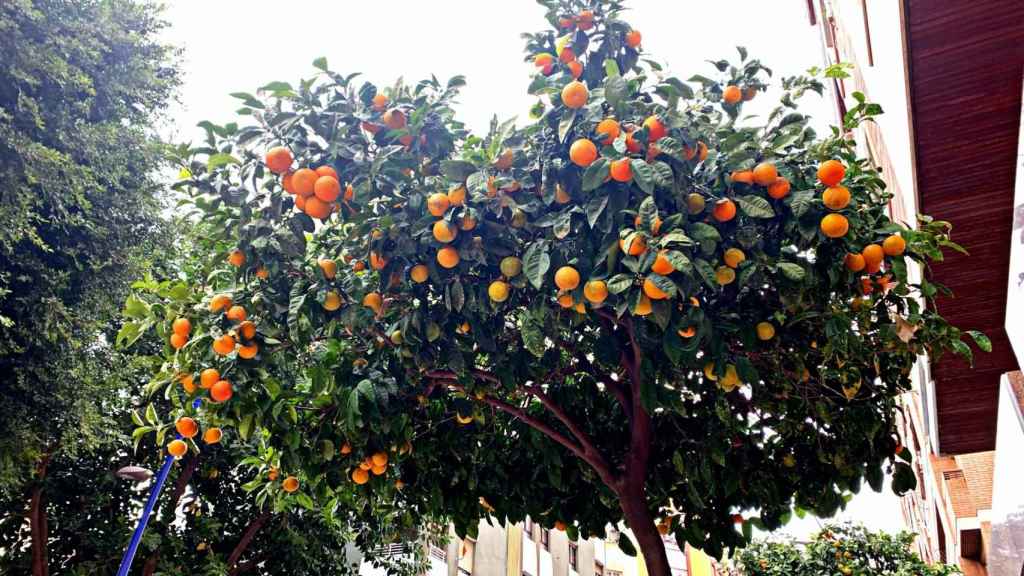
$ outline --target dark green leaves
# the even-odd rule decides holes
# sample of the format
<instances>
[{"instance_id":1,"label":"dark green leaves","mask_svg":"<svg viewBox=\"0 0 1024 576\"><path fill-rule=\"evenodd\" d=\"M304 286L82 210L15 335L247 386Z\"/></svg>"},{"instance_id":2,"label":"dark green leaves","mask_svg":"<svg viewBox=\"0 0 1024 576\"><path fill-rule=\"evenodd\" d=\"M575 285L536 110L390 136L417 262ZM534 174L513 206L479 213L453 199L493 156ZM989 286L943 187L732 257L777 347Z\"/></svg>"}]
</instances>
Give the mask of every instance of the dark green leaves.
<instances>
[{"instance_id":1,"label":"dark green leaves","mask_svg":"<svg viewBox=\"0 0 1024 576\"><path fill-rule=\"evenodd\" d=\"M768 201L762 197L751 195L744 195L735 198L736 203L745 214L753 218L771 218L775 216L774 211Z\"/></svg>"},{"instance_id":2,"label":"dark green leaves","mask_svg":"<svg viewBox=\"0 0 1024 576\"><path fill-rule=\"evenodd\" d=\"M458 160L448 160L441 162L440 167L442 173L451 180L459 182L464 182L468 179L470 175L477 171L477 168L470 162Z\"/></svg>"},{"instance_id":3,"label":"dark green leaves","mask_svg":"<svg viewBox=\"0 0 1024 576\"><path fill-rule=\"evenodd\" d=\"M805 278L805 271L803 267L798 264L789 262L779 262L776 266L779 270L787 279L799 282Z\"/></svg>"},{"instance_id":4,"label":"dark green leaves","mask_svg":"<svg viewBox=\"0 0 1024 576\"><path fill-rule=\"evenodd\" d=\"M657 176L653 167L644 160L640 159L633 159L630 164L632 169L634 181L641 190L648 194L653 194L656 186Z\"/></svg>"},{"instance_id":5,"label":"dark green leaves","mask_svg":"<svg viewBox=\"0 0 1024 576\"><path fill-rule=\"evenodd\" d=\"M992 352L992 344L990 339L982 332L975 330L969 330L965 332L970 335L980 349L985 352Z\"/></svg>"},{"instance_id":6,"label":"dark green leaves","mask_svg":"<svg viewBox=\"0 0 1024 576\"><path fill-rule=\"evenodd\" d=\"M540 289L544 282L544 279L550 267L550 258L547 243L543 241L536 241L530 245L525 252L523 258L523 271L526 277L529 281L536 289Z\"/></svg>"},{"instance_id":7,"label":"dark green leaves","mask_svg":"<svg viewBox=\"0 0 1024 576\"><path fill-rule=\"evenodd\" d=\"M582 183L582 188L584 192L596 189L602 185L609 175L609 169L610 163L607 158L600 157L587 167L583 174Z\"/></svg>"}]
</instances>

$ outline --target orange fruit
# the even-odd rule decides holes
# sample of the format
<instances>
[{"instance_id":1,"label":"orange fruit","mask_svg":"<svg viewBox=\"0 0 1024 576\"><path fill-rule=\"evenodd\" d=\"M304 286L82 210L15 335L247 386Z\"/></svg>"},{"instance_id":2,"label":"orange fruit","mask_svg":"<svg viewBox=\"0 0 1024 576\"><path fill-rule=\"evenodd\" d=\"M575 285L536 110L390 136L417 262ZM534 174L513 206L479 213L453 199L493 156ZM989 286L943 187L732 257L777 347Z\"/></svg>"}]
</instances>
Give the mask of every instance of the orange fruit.
<instances>
[{"instance_id":1,"label":"orange fruit","mask_svg":"<svg viewBox=\"0 0 1024 576\"><path fill-rule=\"evenodd\" d=\"M566 308L572 308L575 304L572 295L567 293L562 295L557 298L557 301L561 307Z\"/></svg>"},{"instance_id":2,"label":"orange fruit","mask_svg":"<svg viewBox=\"0 0 1024 576\"><path fill-rule=\"evenodd\" d=\"M720 266L715 271L716 281L721 285L727 285L732 283L736 277L735 270L727 266Z\"/></svg>"},{"instance_id":3,"label":"orange fruit","mask_svg":"<svg viewBox=\"0 0 1024 576\"><path fill-rule=\"evenodd\" d=\"M748 184L752 184L754 180L754 175L753 171L749 170L745 170L741 171L735 171L730 174L729 178L731 182L735 182Z\"/></svg>"},{"instance_id":4,"label":"orange fruit","mask_svg":"<svg viewBox=\"0 0 1024 576\"><path fill-rule=\"evenodd\" d=\"M319 259L317 263L321 270L325 278L330 279L335 278L337 270L337 265L335 261L331 259Z\"/></svg>"},{"instance_id":5,"label":"orange fruit","mask_svg":"<svg viewBox=\"0 0 1024 576\"><path fill-rule=\"evenodd\" d=\"M734 105L742 99L742 91L738 86L730 85L724 89L722 96L723 102L728 105Z\"/></svg>"},{"instance_id":6,"label":"orange fruit","mask_svg":"<svg viewBox=\"0 0 1024 576\"><path fill-rule=\"evenodd\" d=\"M660 300L668 298L668 293L662 290L649 278L645 278L643 285L643 291L646 296L653 300Z\"/></svg>"},{"instance_id":7,"label":"orange fruit","mask_svg":"<svg viewBox=\"0 0 1024 576\"><path fill-rule=\"evenodd\" d=\"M635 129L636 130L634 126L627 131L626 143L627 151L631 153L638 153L642 148L641 144L634 138Z\"/></svg>"},{"instance_id":8,"label":"orange fruit","mask_svg":"<svg viewBox=\"0 0 1024 576\"><path fill-rule=\"evenodd\" d=\"M176 458L180 458L184 456L188 449L187 444L183 441L179 439L175 439L168 443L167 448L167 453Z\"/></svg>"},{"instance_id":9,"label":"orange fruit","mask_svg":"<svg viewBox=\"0 0 1024 576\"><path fill-rule=\"evenodd\" d=\"M324 309L330 312L336 311L341 307L342 299L338 292L331 290L325 294L324 301L322 305Z\"/></svg>"},{"instance_id":10,"label":"orange fruit","mask_svg":"<svg viewBox=\"0 0 1024 576\"><path fill-rule=\"evenodd\" d=\"M563 104L570 109L577 109L583 107L587 102L589 96L589 92L585 84L574 80L565 86L561 93L561 99Z\"/></svg>"},{"instance_id":11,"label":"orange fruit","mask_svg":"<svg viewBox=\"0 0 1024 576\"><path fill-rule=\"evenodd\" d=\"M580 12L576 19L578 28L581 30L588 30L593 27L594 23L594 13L589 10L585 10Z\"/></svg>"},{"instance_id":12,"label":"orange fruit","mask_svg":"<svg viewBox=\"0 0 1024 576\"><path fill-rule=\"evenodd\" d=\"M541 68L544 75L550 75L554 68L554 63L555 59L553 55L549 53L543 53L535 55L534 59L534 64L536 67Z\"/></svg>"},{"instance_id":13,"label":"orange fruit","mask_svg":"<svg viewBox=\"0 0 1024 576\"><path fill-rule=\"evenodd\" d=\"M602 280L590 280L584 286L584 297L590 302L594 304L599 304L603 302L607 299L608 293L606 282Z\"/></svg>"},{"instance_id":14,"label":"orange fruit","mask_svg":"<svg viewBox=\"0 0 1024 576\"><path fill-rule=\"evenodd\" d=\"M633 313L639 316L645 316L650 314L653 309L651 299L645 294L640 296L640 298L634 308Z\"/></svg>"},{"instance_id":15,"label":"orange fruit","mask_svg":"<svg viewBox=\"0 0 1024 576\"><path fill-rule=\"evenodd\" d=\"M447 198L450 205L455 206L463 205L466 201L467 193L465 186L460 185L447 193Z\"/></svg>"},{"instance_id":16,"label":"orange fruit","mask_svg":"<svg viewBox=\"0 0 1024 576\"><path fill-rule=\"evenodd\" d=\"M835 186L841 182L845 175L845 166L840 162L836 160L827 160L819 165L817 175L820 182L827 187Z\"/></svg>"},{"instance_id":17,"label":"orange fruit","mask_svg":"<svg viewBox=\"0 0 1024 576\"><path fill-rule=\"evenodd\" d=\"M771 340L774 336L776 331L774 325L769 322L760 322L755 327L758 338L763 341Z\"/></svg>"},{"instance_id":18,"label":"orange fruit","mask_svg":"<svg viewBox=\"0 0 1024 576\"><path fill-rule=\"evenodd\" d=\"M386 266L388 261L386 257L382 256L376 252L370 252L370 263L371 267L375 270L382 270Z\"/></svg>"},{"instance_id":19,"label":"orange fruit","mask_svg":"<svg viewBox=\"0 0 1024 576\"><path fill-rule=\"evenodd\" d=\"M361 468L357 468L352 472L351 477L354 483L358 485L362 485L366 484L369 480L369 473L365 470Z\"/></svg>"},{"instance_id":20,"label":"orange fruit","mask_svg":"<svg viewBox=\"0 0 1024 576\"><path fill-rule=\"evenodd\" d=\"M769 196L775 199L783 199L789 194L791 187L789 180L783 177L777 177L775 181L768 185L768 189L767 191Z\"/></svg>"},{"instance_id":21,"label":"orange fruit","mask_svg":"<svg viewBox=\"0 0 1024 576\"><path fill-rule=\"evenodd\" d=\"M303 196L311 196L314 192L315 183L320 177L316 172L308 168L301 168L293 173L292 178L292 184L295 189L297 194Z\"/></svg>"},{"instance_id":22,"label":"orange fruit","mask_svg":"<svg viewBox=\"0 0 1024 576\"><path fill-rule=\"evenodd\" d=\"M744 252L737 248L728 248L723 255L723 261L729 268L737 268L746 258Z\"/></svg>"},{"instance_id":23,"label":"orange fruit","mask_svg":"<svg viewBox=\"0 0 1024 576\"><path fill-rule=\"evenodd\" d=\"M232 300L231 296L224 294L220 294L213 297L210 302L209 308L211 312L218 312L229 307L231 304Z\"/></svg>"},{"instance_id":24,"label":"orange fruit","mask_svg":"<svg viewBox=\"0 0 1024 576\"><path fill-rule=\"evenodd\" d=\"M386 107L388 102L388 98L384 95L378 92L372 99L372 108L378 111L383 111Z\"/></svg>"},{"instance_id":25,"label":"orange fruit","mask_svg":"<svg viewBox=\"0 0 1024 576\"><path fill-rule=\"evenodd\" d=\"M269 277L269 271L265 267L261 266L256 269L255 274L257 278L264 280Z\"/></svg>"},{"instance_id":26,"label":"orange fruit","mask_svg":"<svg viewBox=\"0 0 1024 576\"><path fill-rule=\"evenodd\" d=\"M576 55L571 47L565 47L558 53L559 61L565 64L576 60Z\"/></svg>"},{"instance_id":27,"label":"orange fruit","mask_svg":"<svg viewBox=\"0 0 1024 576\"><path fill-rule=\"evenodd\" d=\"M561 204L565 204L571 201L571 197L559 182L556 186L555 199L556 203Z\"/></svg>"},{"instance_id":28,"label":"orange fruit","mask_svg":"<svg viewBox=\"0 0 1024 576\"><path fill-rule=\"evenodd\" d=\"M883 241L883 250L886 255L894 257L902 255L904 252L907 244L900 234L892 234Z\"/></svg>"},{"instance_id":29,"label":"orange fruit","mask_svg":"<svg viewBox=\"0 0 1024 576\"><path fill-rule=\"evenodd\" d=\"M246 259L245 253L238 249L233 249L229 254L228 261L232 266L239 267L244 266Z\"/></svg>"},{"instance_id":30,"label":"orange fruit","mask_svg":"<svg viewBox=\"0 0 1024 576\"><path fill-rule=\"evenodd\" d=\"M583 66L578 60L574 60L567 63L566 65L569 70L571 75L574 79L578 79L582 75L583 71Z\"/></svg>"},{"instance_id":31,"label":"orange fruit","mask_svg":"<svg viewBox=\"0 0 1024 576\"><path fill-rule=\"evenodd\" d=\"M371 457L374 465L379 466L384 466L388 464L388 456L386 452L381 451L374 454Z\"/></svg>"},{"instance_id":32,"label":"orange fruit","mask_svg":"<svg viewBox=\"0 0 1024 576\"><path fill-rule=\"evenodd\" d=\"M343 198L346 202L354 200L354 190L352 184L346 184L346 186Z\"/></svg>"},{"instance_id":33,"label":"orange fruit","mask_svg":"<svg viewBox=\"0 0 1024 576\"><path fill-rule=\"evenodd\" d=\"M209 444L216 444L220 442L223 436L223 433L221 429L217 427L213 427L206 430L203 435L203 439L204 443Z\"/></svg>"},{"instance_id":34,"label":"orange fruit","mask_svg":"<svg viewBox=\"0 0 1024 576\"><path fill-rule=\"evenodd\" d=\"M576 23L574 17L561 17L558 21L560 28L573 28Z\"/></svg>"},{"instance_id":35,"label":"orange fruit","mask_svg":"<svg viewBox=\"0 0 1024 576\"><path fill-rule=\"evenodd\" d=\"M884 259L884 251L883 247L876 244L870 244L865 246L862 252L867 267L878 267Z\"/></svg>"},{"instance_id":36,"label":"orange fruit","mask_svg":"<svg viewBox=\"0 0 1024 576\"><path fill-rule=\"evenodd\" d=\"M352 447L350 443L346 442L340 447L339 453L343 455L347 455L351 453L352 451Z\"/></svg>"},{"instance_id":37,"label":"orange fruit","mask_svg":"<svg viewBox=\"0 0 1024 576\"><path fill-rule=\"evenodd\" d=\"M199 428L198 423L193 418L185 416L177 419L175 423L175 428L178 434L186 438L192 438L197 435Z\"/></svg>"},{"instance_id":38,"label":"orange fruit","mask_svg":"<svg viewBox=\"0 0 1024 576\"><path fill-rule=\"evenodd\" d=\"M366 307L374 310L374 311L379 313L383 303L381 294L374 292L369 292L363 299L362 304Z\"/></svg>"},{"instance_id":39,"label":"orange fruit","mask_svg":"<svg viewBox=\"0 0 1024 576\"><path fill-rule=\"evenodd\" d=\"M627 46L635 49L639 47L642 41L642 36L640 32L636 30L632 30L627 33L625 38Z\"/></svg>"},{"instance_id":40,"label":"orange fruit","mask_svg":"<svg viewBox=\"0 0 1024 576\"><path fill-rule=\"evenodd\" d=\"M491 300L498 303L504 302L508 299L510 291L509 285L505 282L500 280L496 280L491 283L488 288L488 294Z\"/></svg>"},{"instance_id":41,"label":"orange fruit","mask_svg":"<svg viewBox=\"0 0 1024 576\"><path fill-rule=\"evenodd\" d=\"M756 184L763 186L769 186L775 183L775 182L778 177L778 173L774 164L769 162L761 162L753 169L753 179Z\"/></svg>"},{"instance_id":42,"label":"orange fruit","mask_svg":"<svg viewBox=\"0 0 1024 576\"><path fill-rule=\"evenodd\" d=\"M446 221L442 220L437 220L433 226L433 236L438 242L445 243L449 243L453 241L457 235L458 229Z\"/></svg>"},{"instance_id":43,"label":"orange fruit","mask_svg":"<svg viewBox=\"0 0 1024 576\"><path fill-rule=\"evenodd\" d=\"M674 272L674 268L665 255L668 250L661 250L656 257L656 259L651 268L651 271L660 275L666 276Z\"/></svg>"},{"instance_id":44,"label":"orange fruit","mask_svg":"<svg viewBox=\"0 0 1024 576\"><path fill-rule=\"evenodd\" d=\"M419 283L425 282L429 276L429 271L426 265L420 264L416 264L410 271L410 277L414 282Z\"/></svg>"},{"instance_id":45,"label":"orange fruit","mask_svg":"<svg viewBox=\"0 0 1024 576\"><path fill-rule=\"evenodd\" d=\"M847 269L853 272L858 272L864 269L866 265L866 259L862 254L852 253L848 253L844 258L844 264Z\"/></svg>"},{"instance_id":46,"label":"orange fruit","mask_svg":"<svg viewBox=\"0 0 1024 576\"><path fill-rule=\"evenodd\" d=\"M645 252L647 248L645 240L643 236L633 235L632 243L629 246L628 252L626 249L626 240L630 237L624 238L620 238L619 243L620 249L626 252L631 256L637 256Z\"/></svg>"},{"instance_id":47,"label":"orange fruit","mask_svg":"<svg viewBox=\"0 0 1024 576\"><path fill-rule=\"evenodd\" d=\"M172 331L174 334L178 334L186 336L190 333L191 329L191 324L188 318L180 317L176 318L172 324Z\"/></svg>"},{"instance_id":48,"label":"orange fruit","mask_svg":"<svg viewBox=\"0 0 1024 576\"><path fill-rule=\"evenodd\" d=\"M449 269L456 267L460 261L460 256L457 250L451 246L445 246L438 251L436 257L438 264L444 268ZM422 274L424 279L418 282L426 281L427 271L426 266L420 265L423 266Z\"/></svg>"},{"instance_id":49,"label":"orange fruit","mask_svg":"<svg viewBox=\"0 0 1024 576\"><path fill-rule=\"evenodd\" d=\"M620 124L615 120L611 118L606 118L600 121L595 130L596 134L605 135L604 139L599 140L602 145L610 145L618 137L621 132Z\"/></svg>"},{"instance_id":50,"label":"orange fruit","mask_svg":"<svg viewBox=\"0 0 1024 576\"><path fill-rule=\"evenodd\" d=\"M254 358L258 353L259 348L254 342L253 344L243 345L239 347L238 354L239 358L248 360Z\"/></svg>"},{"instance_id":51,"label":"orange fruit","mask_svg":"<svg viewBox=\"0 0 1024 576\"><path fill-rule=\"evenodd\" d=\"M823 234L830 238L840 238L846 235L849 229L849 223L846 217L840 214L828 214L820 221L820 228Z\"/></svg>"},{"instance_id":52,"label":"orange fruit","mask_svg":"<svg viewBox=\"0 0 1024 576\"><path fill-rule=\"evenodd\" d=\"M556 271L554 278L554 282L559 289L565 291L571 291L578 287L580 280L580 275L578 271L571 266L563 266Z\"/></svg>"},{"instance_id":53,"label":"orange fruit","mask_svg":"<svg viewBox=\"0 0 1024 576\"><path fill-rule=\"evenodd\" d=\"M290 194L295 195L296 193L292 179L293 174L289 172L282 176L282 186L286 192Z\"/></svg>"},{"instance_id":54,"label":"orange fruit","mask_svg":"<svg viewBox=\"0 0 1024 576\"><path fill-rule=\"evenodd\" d=\"M169 343L176 351L182 348L188 343L188 337L181 334L173 333L169 339Z\"/></svg>"},{"instance_id":55,"label":"orange fruit","mask_svg":"<svg viewBox=\"0 0 1024 576\"><path fill-rule=\"evenodd\" d=\"M438 192L430 195L427 199L427 207L429 212L436 217L441 217L448 209L451 203L447 194Z\"/></svg>"},{"instance_id":56,"label":"orange fruit","mask_svg":"<svg viewBox=\"0 0 1024 576\"><path fill-rule=\"evenodd\" d=\"M268 480L272 482L276 480L279 476L279 472L277 468L271 467L267 474Z\"/></svg>"},{"instance_id":57,"label":"orange fruit","mask_svg":"<svg viewBox=\"0 0 1024 576\"><path fill-rule=\"evenodd\" d=\"M213 400L218 403L224 402L231 398L233 391L231 383L226 380L218 380L210 389L210 395Z\"/></svg>"},{"instance_id":58,"label":"orange fruit","mask_svg":"<svg viewBox=\"0 0 1024 576\"><path fill-rule=\"evenodd\" d=\"M216 382L220 380L220 374L218 370L214 368L207 368L202 371L200 377L200 381L202 389L210 389Z\"/></svg>"},{"instance_id":59,"label":"orange fruit","mask_svg":"<svg viewBox=\"0 0 1024 576\"><path fill-rule=\"evenodd\" d=\"M667 129L658 117L652 115L645 119L642 126L648 130L648 142L653 143L659 140L667 134Z\"/></svg>"},{"instance_id":60,"label":"orange fruit","mask_svg":"<svg viewBox=\"0 0 1024 576\"><path fill-rule=\"evenodd\" d=\"M732 220L736 214L736 206L734 202L728 199L721 199L715 203L712 214L714 218L720 222L726 222Z\"/></svg>"},{"instance_id":61,"label":"orange fruit","mask_svg":"<svg viewBox=\"0 0 1024 576\"><path fill-rule=\"evenodd\" d=\"M851 197L849 190L845 187L840 185L831 187L825 190L822 197L824 205L830 209L835 210L840 210L844 208L850 203Z\"/></svg>"},{"instance_id":62,"label":"orange fruit","mask_svg":"<svg viewBox=\"0 0 1024 576\"><path fill-rule=\"evenodd\" d=\"M661 223L661 219L656 216L653 221L651 227L651 232L656 235L658 234L660 229ZM634 220L634 226L639 229L642 223L639 215L638 214Z\"/></svg>"},{"instance_id":63,"label":"orange fruit","mask_svg":"<svg viewBox=\"0 0 1024 576\"><path fill-rule=\"evenodd\" d=\"M593 142L588 139L582 138L577 140L570 146L570 158L572 162L581 167L587 167L597 159L598 155L597 149Z\"/></svg>"},{"instance_id":64,"label":"orange fruit","mask_svg":"<svg viewBox=\"0 0 1024 576\"><path fill-rule=\"evenodd\" d=\"M193 374L184 374L178 379L186 393L191 394L195 392L196 388Z\"/></svg>"},{"instance_id":65,"label":"orange fruit","mask_svg":"<svg viewBox=\"0 0 1024 576\"><path fill-rule=\"evenodd\" d=\"M299 481L296 477L292 476L288 476L282 483L282 488L285 492L289 493L293 493L298 490L299 486Z\"/></svg>"},{"instance_id":66,"label":"orange fruit","mask_svg":"<svg viewBox=\"0 0 1024 576\"><path fill-rule=\"evenodd\" d=\"M696 327L691 326L678 330L678 335L683 338L689 338L693 337L696 333Z\"/></svg>"},{"instance_id":67,"label":"orange fruit","mask_svg":"<svg viewBox=\"0 0 1024 576\"><path fill-rule=\"evenodd\" d=\"M285 147L278 146L268 150L265 156L265 163L271 171L278 174L282 174L288 171L293 161L292 153Z\"/></svg>"},{"instance_id":68,"label":"orange fruit","mask_svg":"<svg viewBox=\"0 0 1024 576\"><path fill-rule=\"evenodd\" d=\"M323 220L327 219L333 211L333 206L312 195L311 197L307 198L304 207L304 212L311 217Z\"/></svg>"},{"instance_id":69,"label":"orange fruit","mask_svg":"<svg viewBox=\"0 0 1024 576\"><path fill-rule=\"evenodd\" d=\"M329 203L335 201L341 193L341 189L339 181L334 176L324 175L318 178L314 185L314 193L317 198L324 202Z\"/></svg>"},{"instance_id":70,"label":"orange fruit","mask_svg":"<svg viewBox=\"0 0 1024 576\"><path fill-rule=\"evenodd\" d=\"M743 89L743 100L746 101L752 100L756 95L758 90L756 86L751 86Z\"/></svg>"},{"instance_id":71,"label":"orange fruit","mask_svg":"<svg viewBox=\"0 0 1024 576\"><path fill-rule=\"evenodd\" d=\"M224 334L213 341L212 347L214 352L219 355L227 355L234 351L235 341L233 337L228 334Z\"/></svg>"},{"instance_id":72,"label":"orange fruit","mask_svg":"<svg viewBox=\"0 0 1024 576\"><path fill-rule=\"evenodd\" d=\"M406 126L406 118L403 112L400 110L393 108L385 112L382 119L387 127L393 130L401 129Z\"/></svg>"},{"instance_id":73,"label":"orange fruit","mask_svg":"<svg viewBox=\"0 0 1024 576\"><path fill-rule=\"evenodd\" d=\"M304 211L306 198L303 196L299 196L297 195L294 200L296 209L300 211Z\"/></svg>"},{"instance_id":74,"label":"orange fruit","mask_svg":"<svg viewBox=\"0 0 1024 576\"><path fill-rule=\"evenodd\" d=\"M234 305L227 310L226 317L230 320L236 322L240 322L244 321L247 317L247 313L244 307L238 305Z\"/></svg>"},{"instance_id":75,"label":"orange fruit","mask_svg":"<svg viewBox=\"0 0 1024 576\"><path fill-rule=\"evenodd\" d=\"M610 169L611 178L619 182L629 182L633 177L631 165L631 159L627 158L623 158L611 162Z\"/></svg>"},{"instance_id":76,"label":"orange fruit","mask_svg":"<svg viewBox=\"0 0 1024 576\"><path fill-rule=\"evenodd\" d=\"M326 176L330 176L336 180L340 180L337 172L332 166L328 165L322 165L314 170L318 176L322 177Z\"/></svg>"}]
</instances>

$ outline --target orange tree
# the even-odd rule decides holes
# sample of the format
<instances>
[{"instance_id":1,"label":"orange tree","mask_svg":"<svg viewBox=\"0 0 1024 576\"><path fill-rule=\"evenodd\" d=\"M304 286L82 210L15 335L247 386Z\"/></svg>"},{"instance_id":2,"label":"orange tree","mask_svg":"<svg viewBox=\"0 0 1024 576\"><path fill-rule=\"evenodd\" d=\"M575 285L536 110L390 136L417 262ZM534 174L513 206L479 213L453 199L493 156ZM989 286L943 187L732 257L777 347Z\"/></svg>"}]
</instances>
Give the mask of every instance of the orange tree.
<instances>
[{"instance_id":1,"label":"orange tree","mask_svg":"<svg viewBox=\"0 0 1024 576\"><path fill-rule=\"evenodd\" d=\"M949 225L924 218L912 227L889 220L884 182L844 133L881 111L860 96L841 127L819 140L795 104L801 93L823 90L815 78L784 78L781 102L760 126L738 122L743 106L765 88L771 72L740 49L740 63L714 62L714 76L678 80L642 55L642 36L621 19L619 1L546 0L551 29L526 36L528 58L537 68L528 90L538 97L534 123L522 128L494 122L486 137L473 136L453 117L452 102L462 78L380 88L314 62L316 76L298 83L272 82L253 94L239 93L245 125L206 123L206 145L180 149L183 189L210 256L178 290L136 295L140 315L124 329L127 340L153 326L169 345L154 382L178 408L139 429L163 434L183 414L252 440L250 489L259 504L380 515L411 526L424 519L452 521L459 534L474 534L479 518L533 519L580 536L601 535L609 521L628 524L652 574L669 574L661 535L669 533L715 555L748 542L752 526L778 527L795 507L830 516L865 479L878 490L888 469L899 492L913 486L914 476L895 440L893 414L919 354L971 353L959 332L934 311L931 299L942 287L908 278L908 265L942 257Z\"/></svg>"}]
</instances>

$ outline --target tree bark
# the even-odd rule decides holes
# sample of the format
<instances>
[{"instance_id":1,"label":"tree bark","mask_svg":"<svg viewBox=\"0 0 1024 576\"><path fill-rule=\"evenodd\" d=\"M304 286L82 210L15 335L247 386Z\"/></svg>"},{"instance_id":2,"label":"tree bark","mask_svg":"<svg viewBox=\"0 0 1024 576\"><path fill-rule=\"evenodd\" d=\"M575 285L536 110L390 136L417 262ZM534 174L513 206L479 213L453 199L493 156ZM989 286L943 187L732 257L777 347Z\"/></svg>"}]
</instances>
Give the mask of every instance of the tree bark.
<instances>
[{"instance_id":1,"label":"tree bark","mask_svg":"<svg viewBox=\"0 0 1024 576\"><path fill-rule=\"evenodd\" d=\"M239 573L239 570L245 565L238 565L239 560L255 536L271 516L270 512L263 512L261 515L252 520L242 535L239 541L228 558L227 565L229 569L229 574L233 575Z\"/></svg>"},{"instance_id":2,"label":"tree bark","mask_svg":"<svg viewBox=\"0 0 1024 576\"><path fill-rule=\"evenodd\" d=\"M629 493L625 493L620 496L620 504L623 510L628 526L637 540L638 548L642 553L649 576L671 576L671 571L662 537L654 523L654 518L647 508L644 489L641 484L638 491L634 486L629 488ZM619 537L626 538L626 534Z\"/></svg>"},{"instance_id":3,"label":"tree bark","mask_svg":"<svg viewBox=\"0 0 1024 576\"><path fill-rule=\"evenodd\" d=\"M30 493L29 519L30 527L32 563L32 576L49 576L48 561L48 520L45 505L45 497L43 486L47 473L48 465L59 447L59 443L48 448L36 468L36 478Z\"/></svg>"}]
</instances>

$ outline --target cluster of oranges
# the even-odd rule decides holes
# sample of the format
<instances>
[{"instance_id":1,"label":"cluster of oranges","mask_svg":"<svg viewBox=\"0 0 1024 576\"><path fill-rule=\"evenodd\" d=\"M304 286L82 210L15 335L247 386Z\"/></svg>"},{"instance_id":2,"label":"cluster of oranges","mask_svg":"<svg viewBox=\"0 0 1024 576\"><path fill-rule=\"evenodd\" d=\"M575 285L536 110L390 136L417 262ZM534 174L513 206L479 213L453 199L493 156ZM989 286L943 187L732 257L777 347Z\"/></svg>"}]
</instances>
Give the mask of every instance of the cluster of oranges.
<instances>
[{"instance_id":1,"label":"cluster of oranges","mask_svg":"<svg viewBox=\"0 0 1024 576\"><path fill-rule=\"evenodd\" d=\"M723 91L722 96L722 100L726 105L733 106L737 104L741 101L747 101L752 100L756 95L758 89L754 86L749 86L742 88L736 85L728 85Z\"/></svg>"},{"instance_id":2,"label":"cluster of oranges","mask_svg":"<svg viewBox=\"0 0 1024 576\"><path fill-rule=\"evenodd\" d=\"M346 185L343 196L338 174L332 166L324 165L313 169L306 167L293 171L291 169L294 159L292 154L286 147L279 146L269 149L265 156L265 163L272 172L282 175L281 183L285 191L294 196L295 208L314 218L324 220L339 208L338 200L340 196L346 202L353 199L354 191L351 185Z\"/></svg>"},{"instance_id":3,"label":"cluster of oranges","mask_svg":"<svg viewBox=\"0 0 1024 576\"><path fill-rule=\"evenodd\" d=\"M214 314L223 313L227 320L235 324L232 329L213 340L212 349L218 356L226 356L235 351L237 344L238 357L245 360L250 360L258 354L259 348L255 340L256 336L256 325L248 319L248 314L244 307L233 304L231 296L226 294L217 294L210 300L209 311Z\"/></svg>"},{"instance_id":4,"label":"cluster of oranges","mask_svg":"<svg viewBox=\"0 0 1024 576\"><path fill-rule=\"evenodd\" d=\"M358 485L366 484L369 481L371 473L376 476L380 476L386 473L389 461L388 454L382 451L379 451L363 459L352 471L350 475L352 481ZM351 445L345 444L342 448L342 454L345 455L351 453Z\"/></svg>"},{"instance_id":5,"label":"cluster of oranges","mask_svg":"<svg viewBox=\"0 0 1024 576\"><path fill-rule=\"evenodd\" d=\"M849 205L851 197L848 189L839 184L845 176L846 169L844 165L836 160L827 160L819 165L817 172L819 182L826 187L822 197L824 205L831 210L836 211L842 210ZM820 229L825 236L835 239L844 237L849 230L849 221L844 215L834 212L824 216L820 223Z\"/></svg>"},{"instance_id":6,"label":"cluster of oranges","mask_svg":"<svg viewBox=\"0 0 1024 576\"><path fill-rule=\"evenodd\" d=\"M182 438L191 439L196 437L199 432L199 424L191 417L184 416L177 419L175 423L175 428L178 434ZM179 438L168 443L167 448L167 452L172 456L176 458L181 458L187 452L188 448L186 442ZM222 430L218 427L210 427L203 433L202 438L203 442L208 445L216 444L220 442L223 436Z\"/></svg>"},{"instance_id":7,"label":"cluster of oranges","mask_svg":"<svg viewBox=\"0 0 1024 576\"><path fill-rule=\"evenodd\" d=\"M179 350L187 344L191 330L191 323L187 318L179 317L172 324L172 334L169 340L170 345L176 350Z\"/></svg>"}]
</instances>

